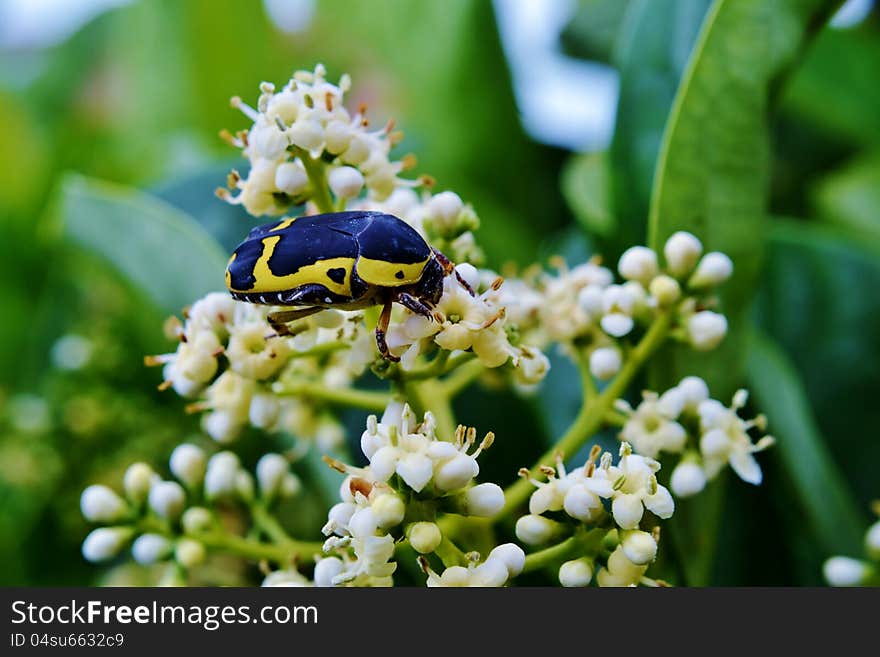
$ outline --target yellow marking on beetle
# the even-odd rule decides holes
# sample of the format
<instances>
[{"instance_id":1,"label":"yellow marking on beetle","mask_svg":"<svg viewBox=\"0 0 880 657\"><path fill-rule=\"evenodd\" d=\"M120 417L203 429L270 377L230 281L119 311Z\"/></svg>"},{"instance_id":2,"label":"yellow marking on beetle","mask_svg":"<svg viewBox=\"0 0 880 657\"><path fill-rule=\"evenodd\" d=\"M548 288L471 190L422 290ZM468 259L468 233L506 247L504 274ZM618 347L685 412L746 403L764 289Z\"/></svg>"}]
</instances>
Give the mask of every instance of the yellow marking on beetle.
<instances>
[{"instance_id":1,"label":"yellow marking on beetle","mask_svg":"<svg viewBox=\"0 0 880 657\"><path fill-rule=\"evenodd\" d=\"M226 271L225 272L225 281L227 288L231 289L231 274L229 268L232 264L236 258L237 253L234 252L231 256L228 262Z\"/></svg>"},{"instance_id":2,"label":"yellow marking on beetle","mask_svg":"<svg viewBox=\"0 0 880 657\"><path fill-rule=\"evenodd\" d=\"M341 257L326 259L301 267L297 271L281 276L276 276L270 269L268 263L281 237L280 235L262 238L263 250L259 258L254 265L252 273L256 281L250 290L232 290L257 294L290 290L308 284L315 283L323 285L333 293L347 297L351 296L350 274L354 263L354 258L348 257ZM345 270L345 275L341 283L333 280L327 275L328 270L340 268Z\"/></svg>"},{"instance_id":3,"label":"yellow marking on beetle","mask_svg":"<svg viewBox=\"0 0 880 657\"><path fill-rule=\"evenodd\" d=\"M358 259L356 268L358 276L368 284L389 287L393 287L411 284L416 282L420 279L428 260L410 264L402 264L366 258L362 256ZM397 276L399 272L403 272L401 276Z\"/></svg>"},{"instance_id":4,"label":"yellow marking on beetle","mask_svg":"<svg viewBox=\"0 0 880 657\"><path fill-rule=\"evenodd\" d=\"M287 228L296 220L296 216L292 218L286 218L281 221L275 226L268 231L269 232L279 231Z\"/></svg>"}]
</instances>

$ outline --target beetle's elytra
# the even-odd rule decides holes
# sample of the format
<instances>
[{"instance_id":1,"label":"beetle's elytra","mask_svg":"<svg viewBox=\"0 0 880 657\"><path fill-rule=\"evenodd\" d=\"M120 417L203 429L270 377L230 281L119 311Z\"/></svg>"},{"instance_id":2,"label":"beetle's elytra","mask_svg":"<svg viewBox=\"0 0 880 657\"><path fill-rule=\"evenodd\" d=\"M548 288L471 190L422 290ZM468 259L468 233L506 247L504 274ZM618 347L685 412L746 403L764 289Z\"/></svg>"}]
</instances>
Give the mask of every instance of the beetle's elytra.
<instances>
[{"instance_id":1,"label":"beetle's elytra","mask_svg":"<svg viewBox=\"0 0 880 657\"><path fill-rule=\"evenodd\" d=\"M226 270L226 284L234 298L247 302L299 308L295 310L270 313L269 322L279 335L288 334L287 323L328 308L352 310L383 304L383 309L376 331L377 344L384 358L396 360L388 351L385 340L392 304L396 302L423 316L433 318L432 310L442 294L444 276L454 272L452 263L423 239L409 224L390 214L368 211L352 211L289 218L255 227L233 252Z\"/></svg>"}]
</instances>

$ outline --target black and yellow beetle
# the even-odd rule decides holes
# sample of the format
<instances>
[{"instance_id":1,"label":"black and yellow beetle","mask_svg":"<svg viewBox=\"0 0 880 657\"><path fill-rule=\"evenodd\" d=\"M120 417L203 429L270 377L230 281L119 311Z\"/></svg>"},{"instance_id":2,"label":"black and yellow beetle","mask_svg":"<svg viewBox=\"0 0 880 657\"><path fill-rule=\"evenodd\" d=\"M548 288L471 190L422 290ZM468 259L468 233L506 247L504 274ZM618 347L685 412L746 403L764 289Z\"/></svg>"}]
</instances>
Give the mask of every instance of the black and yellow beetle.
<instances>
[{"instance_id":1,"label":"black and yellow beetle","mask_svg":"<svg viewBox=\"0 0 880 657\"><path fill-rule=\"evenodd\" d=\"M389 360L399 360L389 353L385 339L393 303L398 303L418 314L434 320L434 308L442 293L444 276L454 273L461 284L473 294L466 282L455 272L453 264L441 253L429 245L409 224L391 214L369 211L351 211L288 218L254 228L232 254L226 270L226 284L234 299L254 303L281 306L295 306L299 309L269 313L268 320L278 335L288 334L287 323L330 308L352 310L377 305L383 306L376 330L376 341L381 354Z\"/></svg>"}]
</instances>

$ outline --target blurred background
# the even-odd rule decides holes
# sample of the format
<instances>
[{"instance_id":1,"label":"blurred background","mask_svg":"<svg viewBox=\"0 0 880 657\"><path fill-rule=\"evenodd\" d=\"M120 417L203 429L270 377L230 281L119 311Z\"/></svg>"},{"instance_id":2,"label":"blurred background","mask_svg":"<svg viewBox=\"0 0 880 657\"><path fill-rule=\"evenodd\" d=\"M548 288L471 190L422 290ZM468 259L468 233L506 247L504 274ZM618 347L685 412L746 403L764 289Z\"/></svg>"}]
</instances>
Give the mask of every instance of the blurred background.
<instances>
[{"instance_id":1,"label":"blurred background","mask_svg":"<svg viewBox=\"0 0 880 657\"><path fill-rule=\"evenodd\" d=\"M245 127L244 118L228 106L232 94L254 103L260 80L284 83L293 70L324 62L331 80L348 71L354 79L350 105L366 102L375 125L393 116L407 135L398 153L416 152L421 170L474 205L483 222L478 238L495 268L563 254L573 261L601 251L611 264L627 244L644 243L654 165L671 104L709 2L705 0L381 0L359 4L340 0L0 0L0 309L0 585L100 584L103 570L85 563L78 548L88 529L78 510L79 492L90 482L119 485L125 466L137 459L162 467L171 449L199 429L176 395L156 391L160 374L143 368L143 355L170 350L161 322L206 291L223 288L222 270L204 268L234 246L250 226L241 209L218 201L211 192L240 161L216 134ZM766 482L759 488L722 481L700 506L681 509L682 535L691 535L703 561L690 582L726 585L820 584L822 560L835 552L858 557L871 499L880 495L880 404L880 57L880 13L871 0L849 0L771 89L769 225L757 284L746 302L744 318L763 351L741 356L741 380L755 388L781 446L763 455ZM552 374L536 397L510 405L497 393L474 392L461 402L461 414L510 441L508 450L494 450L485 474L507 481L524 462L516 442L547 443L574 417L579 396L566 361L554 356ZM163 261L163 247L175 242L193 257Z\"/></svg>"}]
</instances>

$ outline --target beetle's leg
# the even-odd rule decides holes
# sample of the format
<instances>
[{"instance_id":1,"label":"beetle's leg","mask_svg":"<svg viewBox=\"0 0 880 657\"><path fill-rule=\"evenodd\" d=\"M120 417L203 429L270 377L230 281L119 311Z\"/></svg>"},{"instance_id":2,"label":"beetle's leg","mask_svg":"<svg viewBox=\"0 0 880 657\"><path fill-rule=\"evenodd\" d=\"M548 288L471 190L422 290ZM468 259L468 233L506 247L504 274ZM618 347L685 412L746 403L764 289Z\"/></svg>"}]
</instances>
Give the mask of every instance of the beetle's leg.
<instances>
[{"instance_id":1,"label":"beetle's leg","mask_svg":"<svg viewBox=\"0 0 880 657\"><path fill-rule=\"evenodd\" d=\"M390 299L385 302L379 318L375 332L376 343L381 355L386 359L393 362L399 362L400 358L390 353L387 346L386 339L386 335L390 321L393 301L394 300Z\"/></svg>"},{"instance_id":2,"label":"beetle's leg","mask_svg":"<svg viewBox=\"0 0 880 657\"><path fill-rule=\"evenodd\" d=\"M284 336L293 334L287 325L291 322L312 315L325 310L325 308L319 307L311 307L293 310L277 311L268 314L267 319L270 325L275 332L277 336Z\"/></svg>"},{"instance_id":3,"label":"beetle's leg","mask_svg":"<svg viewBox=\"0 0 880 657\"><path fill-rule=\"evenodd\" d=\"M395 300L399 303L413 312L429 319L433 319L434 315L430 307L413 295L406 292L400 292L397 295Z\"/></svg>"},{"instance_id":4,"label":"beetle's leg","mask_svg":"<svg viewBox=\"0 0 880 657\"><path fill-rule=\"evenodd\" d=\"M475 292L471 286L462 277L455 268L455 265L441 252L437 248L432 247L435 258L441 266L446 276L453 274L459 283L472 297L476 296Z\"/></svg>"}]
</instances>

